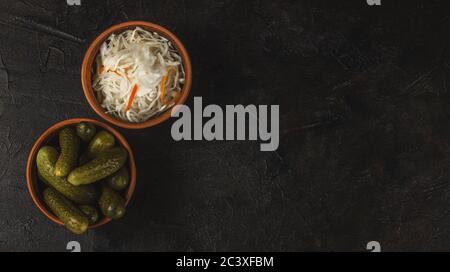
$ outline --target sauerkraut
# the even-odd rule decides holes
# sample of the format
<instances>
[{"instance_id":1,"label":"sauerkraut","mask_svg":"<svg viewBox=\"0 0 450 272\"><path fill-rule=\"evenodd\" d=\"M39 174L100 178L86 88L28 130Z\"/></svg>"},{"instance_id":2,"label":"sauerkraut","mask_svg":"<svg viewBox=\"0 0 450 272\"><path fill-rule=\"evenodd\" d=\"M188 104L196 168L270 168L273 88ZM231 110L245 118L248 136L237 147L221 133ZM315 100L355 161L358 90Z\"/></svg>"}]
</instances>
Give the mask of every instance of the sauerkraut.
<instances>
[{"instance_id":1,"label":"sauerkraut","mask_svg":"<svg viewBox=\"0 0 450 272\"><path fill-rule=\"evenodd\" d=\"M130 122L142 122L163 112L174 105L181 92L185 77L182 60L176 49L169 40L154 32L150 32L139 27L116 34L112 34L101 46L95 60L95 66L93 80L93 88L99 102L104 109L106 113Z\"/></svg>"}]
</instances>

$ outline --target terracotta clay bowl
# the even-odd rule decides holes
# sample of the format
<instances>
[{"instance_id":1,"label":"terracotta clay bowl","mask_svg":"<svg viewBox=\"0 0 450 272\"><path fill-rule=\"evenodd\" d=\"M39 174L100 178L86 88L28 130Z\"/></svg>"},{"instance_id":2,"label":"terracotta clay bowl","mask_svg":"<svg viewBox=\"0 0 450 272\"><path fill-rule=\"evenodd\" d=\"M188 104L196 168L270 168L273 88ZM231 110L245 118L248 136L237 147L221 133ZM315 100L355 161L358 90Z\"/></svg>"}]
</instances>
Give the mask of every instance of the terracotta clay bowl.
<instances>
[{"instance_id":1,"label":"terracotta clay bowl","mask_svg":"<svg viewBox=\"0 0 450 272\"><path fill-rule=\"evenodd\" d=\"M184 46L181 42L172 32L161 26L149 22L141 21L131 21L112 26L103 32L91 43L86 52L82 63L81 72L81 77L82 85L86 99L95 112L101 117L107 121L117 126L130 129L140 129L154 126L168 119L171 113L171 108L162 113L143 122L135 123L119 119L111 115L107 114L97 100L92 85L92 77L94 61L101 45L112 33L119 33L128 29L132 29L138 26L149 31L155 32L167 39L172 43L177 50L182 60L185 73L185 81L179 97L174 106L185 103L190 91L192 82L192 70L190 58Z\"/></svg>"},{"instance_id":2,"label":"terracotta clay bowl","mask_svg":"<svg viewBox=\"0 0 450 272\"><path fill-rule=\"evenodd\" d=\"M49 143L56 138L58 133L63 127L72 126L80 122L86 122L91 123L97 126L97 130L101 128L113 134L118 144L124 148L128 153L128 168L130 175L130 183L128 188L124 195L127 206L131 199L135 189L136 183L136 167L134 157L131 148L123 136L117 131L110 126L102 122L96 120L84 118L76 118L65 120L55 124L46 130L35 142L29 154L27 163L26 176L27 187L33 201L39 210L49 219L55 223L60 225L64 225L62 221L57 218L49 209L44 202L42 194L42 190L44 187L42 181L38 180L37 176L36 157L38 152L41 147ZM112 220L108 218L104 217L93 225L89 226L89 228L95 228L106 224Z\"/></svg>"}]
</instances>

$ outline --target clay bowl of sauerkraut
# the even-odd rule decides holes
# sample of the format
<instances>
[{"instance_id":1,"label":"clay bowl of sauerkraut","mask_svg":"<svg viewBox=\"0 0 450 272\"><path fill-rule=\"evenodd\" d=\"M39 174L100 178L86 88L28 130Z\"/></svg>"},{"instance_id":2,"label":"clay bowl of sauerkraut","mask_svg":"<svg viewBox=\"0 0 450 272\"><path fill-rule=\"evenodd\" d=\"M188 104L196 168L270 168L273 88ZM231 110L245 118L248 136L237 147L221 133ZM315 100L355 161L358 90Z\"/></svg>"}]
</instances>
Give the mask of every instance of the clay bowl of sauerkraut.
<instances>
[{"instance_id":1,"label":"clay bowl of sauerkraut","mask_svg":"<svg viewBox=\"0 0 450 272\"><path fill-rule=\"evenodd\" d=\"M177 37L167 29L152 23L141 21L131 21L112 26L99 35L91 44L87 50L82 63L81 72L82 85L87 100L96 113L109 122L123 128L138 129L154 126L168 119L174 106L185 103L191 87L192 73L191 63L186 49Z\"/></svg>"}]
</instances>

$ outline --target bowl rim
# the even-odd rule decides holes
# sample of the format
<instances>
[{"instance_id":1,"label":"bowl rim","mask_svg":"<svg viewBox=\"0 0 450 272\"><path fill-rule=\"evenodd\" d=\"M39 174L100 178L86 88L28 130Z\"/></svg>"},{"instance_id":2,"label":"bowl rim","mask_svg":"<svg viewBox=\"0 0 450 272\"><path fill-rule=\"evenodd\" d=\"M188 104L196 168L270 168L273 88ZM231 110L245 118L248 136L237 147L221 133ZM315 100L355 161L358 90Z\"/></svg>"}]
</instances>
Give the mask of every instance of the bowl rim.
<instances>
[{"instance_id":1,"label":"bowl rim","mask_svg":"<svg viewBox=\"0 0 450 272\"><path fill-rule=\"evenodd\" d=\"M178 38L177 36L167 29L157 24L145 21L128 21L111 26L105 30L94 39L89 46L84 56L81 68L81 79L83 91L86 98L92 109L102 118L110 123L123 128L132 129L141 129L151 127L159 124L170 118L172 109L177 105L183 104L187 99L191 89L192 83L192 67L189 55L183 44ZM125 29L138 26L142 27L148 30L156 32L165 38L167 38L175 47L182 58L185 74L185 81L179 99L171 109L168 109L161 114L155 117L153 117L143 122L135 123L122 120L114 117L105 113L105 111L98 102L95 96L92 86L92 81L91 68L100 46L106 38L108 38L112 33L125 30Z\"/></svg>"},{"instance_id":2,"label":"bowl rim","mask_svg":"<svg viewBox=\"0 0 450 272\"><path fill-rule=\"evenodd\" d=\"M136 184L136 167L133 153L131 148L126 140L121 133L109 125L98 120L87 118L72 118L55 123L43 132L34 143L28 156L26 171L26 180L28 192L37 208L49 219L53 222L59 225L64 225L64 223L60 220L47 208L45 204L38 195L38 190L35 185L37 185L37 178L35 172L35 163L38 151L49 139L51 137L59 130L64 127L82 122L87 122L92 123L97 126L112 133L115 136L118 143L127 150L130 176L130 183L125 195L126 205L128 205L135 190ZM111 218L104 217L95 224L89 226L89 228L96 228L104 225L111 221Z\"/></svg>"}]
</instances>

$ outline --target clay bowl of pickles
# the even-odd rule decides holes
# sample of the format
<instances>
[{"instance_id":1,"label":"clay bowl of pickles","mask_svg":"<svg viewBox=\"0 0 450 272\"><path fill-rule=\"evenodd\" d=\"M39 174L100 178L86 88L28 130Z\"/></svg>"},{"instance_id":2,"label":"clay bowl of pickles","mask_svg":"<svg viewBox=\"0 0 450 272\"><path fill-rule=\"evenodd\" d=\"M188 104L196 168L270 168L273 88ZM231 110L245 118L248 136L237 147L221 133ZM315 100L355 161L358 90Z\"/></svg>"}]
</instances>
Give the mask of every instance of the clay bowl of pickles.
<instances>
[{"instance_id":1,"label":"clay bowl of pickles","mask_svg":"<svg viewBox=\"0 0 450 272\"><path fill-rule=\"evenodd\" d=\"M123 136L117 131L108 125L93 119L81 118L76 118L60 122L47 129L37 140L33 146L28 157L26 173L27 187L33 201L41 212L52 221L64 227L69 231L75 234L85 233L89 228L94 228L104 225L112 220L120 220L126 215L126 205L130 202L136 183L136 169L132 150Z\"/></svg>"}]
</instances>

